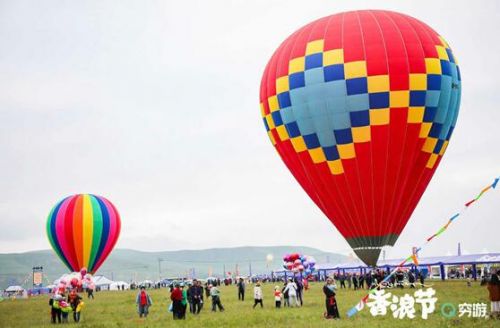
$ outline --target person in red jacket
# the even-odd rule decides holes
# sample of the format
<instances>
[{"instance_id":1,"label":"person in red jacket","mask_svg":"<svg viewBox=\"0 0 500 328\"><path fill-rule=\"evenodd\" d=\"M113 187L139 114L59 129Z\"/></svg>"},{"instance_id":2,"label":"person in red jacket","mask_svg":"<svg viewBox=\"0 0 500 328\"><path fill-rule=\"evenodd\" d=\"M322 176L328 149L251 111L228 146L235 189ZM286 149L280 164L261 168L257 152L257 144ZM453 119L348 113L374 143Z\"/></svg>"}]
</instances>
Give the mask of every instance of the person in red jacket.
<instances>
[{"instance_id":1,"label":"person in red jacket","mask_svg":"<svg viewBox=\"0 0 500 328\"><path fill-rule=\"evenodd\" d=\"M182 313L183 308L182 303L183 296L180 287L179 283L176 283L173 290L172 291L170 297L173 303L172 308L173 315L173 319L181 319L183 318Z\"/></svg>"}]
</instances>

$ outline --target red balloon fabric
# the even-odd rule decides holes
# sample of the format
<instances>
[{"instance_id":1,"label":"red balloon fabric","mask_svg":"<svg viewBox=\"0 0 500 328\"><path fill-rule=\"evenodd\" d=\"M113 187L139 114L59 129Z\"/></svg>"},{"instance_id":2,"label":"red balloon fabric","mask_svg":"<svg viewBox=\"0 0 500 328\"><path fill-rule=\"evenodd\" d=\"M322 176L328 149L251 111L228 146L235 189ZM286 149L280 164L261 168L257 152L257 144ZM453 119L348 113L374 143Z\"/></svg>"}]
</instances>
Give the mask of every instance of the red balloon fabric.
<instances>
[{"instance_id":1,"label":"red balloon fabric","mask_svg":"<svg viewBox=\"0 0 500 328\"><path fill-rule=\"evenodd\" d=\"M405 226L442 158L455 126L459 109L461 89L461 78L456 59L447 42L427 25L412 17L395 12L376 10L365 10L342 13L322 18L299 29L284 41L272 56L264 71L260 89L261 114L270 139L283 161L306 192L336 227L361 259L369 265L375 265L382 247L394 244Z\"/></svg>"}]
</instances>

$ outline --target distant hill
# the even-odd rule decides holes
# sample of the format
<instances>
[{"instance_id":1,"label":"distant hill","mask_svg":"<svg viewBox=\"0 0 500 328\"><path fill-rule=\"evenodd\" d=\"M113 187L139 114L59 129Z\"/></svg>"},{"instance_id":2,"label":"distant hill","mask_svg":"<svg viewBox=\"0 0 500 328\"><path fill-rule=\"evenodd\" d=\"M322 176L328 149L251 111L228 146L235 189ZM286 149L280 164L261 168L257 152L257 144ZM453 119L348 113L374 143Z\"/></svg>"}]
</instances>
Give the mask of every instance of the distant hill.
<instances>
[{"instance_id":1,"label":"distant hill","mask_svg":"<svg viewBox=\"0 0 500 328\"><path fill-rule=\"evenodd\" d=\"M190 271L199 277L206 277L210 274L214 276L222 276L225 267L226 272L235 272L239 270L240 275L248 275L251 269L252 274L270 272L274 269L281 269L281 258L284 253L297 252L316 257L317 263L324 263L329 262L333 264L342 262L347 258L340 254L324 252L314 248L299 246L271 246L267 247L251 247L219 248L200 250L188 250L153 252L148 252L125 249L115 249L97 273L104 275L114 280L133 281L138 281L146 279L157 280L159 276L163 278L168 277L186 276ZM0 254L0 289L4 289L9 285L19 284L30 288L32 266L44 266L45 284L56 279L67 270L52 250L42 250L23 253ZM275 257L271 263L266 262L266 257L269 253Z\"/></svg>"}]
</instances>

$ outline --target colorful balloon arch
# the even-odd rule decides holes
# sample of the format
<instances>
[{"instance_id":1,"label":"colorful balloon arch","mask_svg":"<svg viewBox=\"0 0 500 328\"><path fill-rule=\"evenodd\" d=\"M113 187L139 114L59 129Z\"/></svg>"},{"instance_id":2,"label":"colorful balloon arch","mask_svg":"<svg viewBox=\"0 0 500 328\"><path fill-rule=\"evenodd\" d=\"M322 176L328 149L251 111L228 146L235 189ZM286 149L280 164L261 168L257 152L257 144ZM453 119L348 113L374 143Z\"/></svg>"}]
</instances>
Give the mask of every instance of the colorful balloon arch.
<instances>
[{"instance_id":1,"label":"colorful balloon arch","mask_svg":"<svg viewBox=\"0 0 500 328\"><path fill-rule=\"evenodd\" d=\"M284 41L276 51L265 68L260 87L260 102L262 117L270 139L283 161L305 191L342 234L358 256L368 265L376 265L382 246L395 244L440 162L454 129L458 115L461 91L461 78L456 59L447 42L431 28L415 18L394 12L377 10L365 10L342 13L322 18L299 29Z\"/></svg>"},{"instance_id":2,"label":"colorful balloon arch","mask_svg":"<svg viewBox=\"0 0 500 328\"><path fill-rule=\"evenodd\" d=\"M104 197L88 194L78 194L66 198L57 203L51 211L47 220L47 234L53 249L69 270L77 272L84 268L89 272L93 274L99 269L114 247L119 237L121 225L120 217L114 205Z\"/></svg>"}]
</instances>

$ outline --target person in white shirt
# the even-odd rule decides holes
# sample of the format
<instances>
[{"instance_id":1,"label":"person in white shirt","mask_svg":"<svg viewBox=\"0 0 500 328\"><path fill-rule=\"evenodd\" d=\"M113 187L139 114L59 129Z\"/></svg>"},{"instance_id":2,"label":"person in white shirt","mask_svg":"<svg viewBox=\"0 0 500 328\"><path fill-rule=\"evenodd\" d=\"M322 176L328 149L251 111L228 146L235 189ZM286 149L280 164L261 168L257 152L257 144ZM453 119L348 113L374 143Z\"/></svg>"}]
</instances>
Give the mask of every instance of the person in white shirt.
<instances>
[{"instance_id":1,"label":"person in white shirt","mask_svg":"<svg viewBox=\"0 0 500 328\"><path fill-rule=\"evenodd\" d=\"M289 303L290 307L300 306L299 305L297 297L297 286L290 277L287 284L287 285L284 291L284 293L288 292L289 299Z\"/></svg>"},{"instance_id":2,"label":"person in white shirt","mask_svg":"<svg viewBox=\"0 0 500 328\"><path fill-rule=\"evenodd\" d=\"M255 287L254 288L254 303L253 307L254 309L256 305L259 304L261 305L261 308L263 308L263 297L262 290L260 286L260 282L257 282Z\"/></svg>"}]
</instances>

